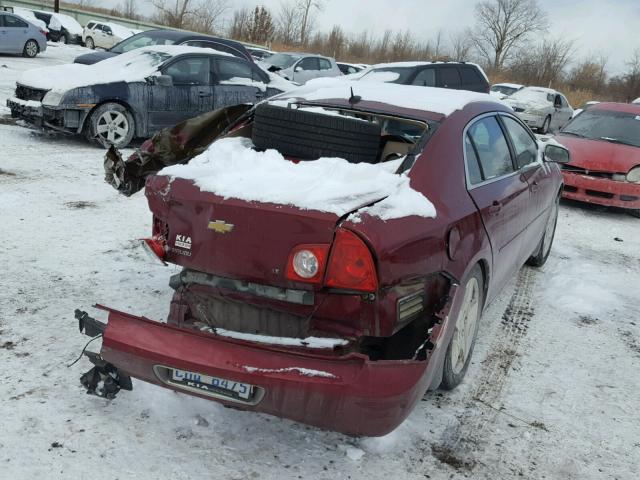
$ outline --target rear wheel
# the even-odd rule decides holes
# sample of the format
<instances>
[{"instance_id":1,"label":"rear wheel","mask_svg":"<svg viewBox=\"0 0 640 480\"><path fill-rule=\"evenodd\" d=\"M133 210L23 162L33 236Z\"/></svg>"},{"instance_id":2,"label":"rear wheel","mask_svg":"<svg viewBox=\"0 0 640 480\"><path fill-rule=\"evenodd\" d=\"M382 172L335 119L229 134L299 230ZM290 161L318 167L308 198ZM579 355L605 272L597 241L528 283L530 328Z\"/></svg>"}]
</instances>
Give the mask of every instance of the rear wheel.
<instances>
[{"instance_id":1,"label":"rear wheel","mask_svg":"<svg viewBox=\"0 0 640 480\"><path fill-rule=\"evenodd\" d=\"M551 208L545 229L541 238L539 246L535 253L526 261L527 265L536 267L540 267L546 263L548 256L549 256L555 233L557 222L559 206L559 196L554 202Z\"/></svg>"},{"instance_id":2,"label":"rear wheel","mask_svg":"<svg viewBox=\"0 0 640 480\"><path fill-rule=\"evenodd\" d=\"M540 128L540 132L541 134L545 134L549 133L550 127L551 117L549 116L547 116L544 121L542 127Z\"/></svg>"},{"instance_id":3,"label":"rear wheel","mask_svg":"<svg viewBox=\"0 0 640 480\"><path fill-rule=\"evenodd\" d=\"M32 39L29 39L25 44L23 50L23 56L30 58L34 58L37 54L39 50L39 49L38 45L36 41Z\"/></svg>"},{"instance_id":4,"label":"rear wheel","mask_svg":"<svg viewBox=\"0 0 640 480\"><path fill-rule=\"evenodd\" d=\"M91 49L95 49L95 45L94 41L91 37L87 37L85 40L85 45L86 47Z\"/></svg>"},{"instance_id":5,"label":"rear wheel","mask_svg":"<svg viewBox=\"0 0 640 480\"><path fill-rule=\"evenodd\" d=\"M484 280L480 266L476 265L464 283L463 298L456 321L452 338L447 349L443 369L441 388L451 390L461 383L468 368L477 336L478 324L481 316L484 299Z\"/></svg>"},{"instance_id":6,"label":"rear wheel","mask_svg":"<svg viewBox=\"0 0 640 480\"><path fill-rule=\"evenodd\" d=\"M111 102L101 105L93 111L88 121L86 134L89 139L103 146L113 145L117 148L123 148L127 146L133 138L135 130L134 120L132 115L127 108L120 104Z\"/></svg>"},{"instance_id":7,"label":"rear wheel","mask_svg":"<svg viewBox=\"0 0 640 480\"><path fill-rule=\"evenodd\" d=\"M59 42L65 44L69 43L68 42L68 38L66 34L61 34L60 39L59 37Z\"/></svg>"}]
</instances>

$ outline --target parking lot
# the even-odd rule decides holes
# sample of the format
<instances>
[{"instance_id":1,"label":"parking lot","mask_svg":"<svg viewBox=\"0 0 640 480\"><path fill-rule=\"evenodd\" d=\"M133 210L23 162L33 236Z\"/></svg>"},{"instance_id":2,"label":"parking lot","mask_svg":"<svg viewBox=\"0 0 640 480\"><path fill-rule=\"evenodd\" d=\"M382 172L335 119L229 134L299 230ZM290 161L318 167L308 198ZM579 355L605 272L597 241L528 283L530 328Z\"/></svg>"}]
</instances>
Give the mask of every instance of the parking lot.
<instances>
[{"instance_id":1,"label":"parking lot","mask_svg":"<svg viewBox=\"0 0 640 480\"><path fill-rule=\"evenodd\" d=\"M637 411L640 385L640 323L638 295L640 272L640 220L620 211L562 202L552 257L541 270L524 267L483 315L473 362L463 384L452 392L430 392L399 429L382 438L353 438L265 415L246 413L139 382L112 401L87 395L77 379L89 367L84 359L69 368L85 344L73 316L74 308L87 310L104 320L91 306L97 303L158 319L166 318L171 294L167 279L179 269L151 264L134 241L150 234L151 220L143 193L125 199L103 181L103 151L84 140L34 131L11 120L5 105L21 72L32 67L68 62L84 48L53 44L34 60L0 55L0 218L3 235L0 286L0 399L4 407L0 425L0 460L4 477L11 478L253 478L525 478L635 479L640 461L640 418Z\"/></svg>"}]
</instances>

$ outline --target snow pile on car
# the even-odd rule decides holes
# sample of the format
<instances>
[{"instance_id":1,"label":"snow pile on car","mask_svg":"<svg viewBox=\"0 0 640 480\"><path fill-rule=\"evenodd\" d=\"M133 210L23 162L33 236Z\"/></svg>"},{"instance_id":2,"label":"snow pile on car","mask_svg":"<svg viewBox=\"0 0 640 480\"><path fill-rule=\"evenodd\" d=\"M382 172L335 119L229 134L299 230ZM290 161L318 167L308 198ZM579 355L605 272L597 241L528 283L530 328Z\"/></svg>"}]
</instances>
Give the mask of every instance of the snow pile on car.
<instances>
[{"instance_id":1,"label":"snow pile on car","mask_svg":"<svg viewBox=\"0 0 640 480\"><path fill-rule=\"evenodd\" d=\"M503 103L488 94L460 90L377 82L351 81L330 77L310 80L304 86L274 98L278 100L289 98L308 101L336 99L349 99L352 90L355 96L360 96L363 101L378 102L403 108L439 113L447 116L473 102L482 102Z\"/></svg>"},{"instance_id":2,"label":"snow pile on car","mask_svg":"<svg viewBox=\"0 0 640 480\"><path fill-rule=\"evenodd\" d=\"M125 39L133 35L139 31L132 29L128 28L116 23L102 23L111 28L113 34L121 39Z\"/></svg>"},{"instance_id":3,"label":"snow pile on car","mask_svg":"<svg viewBox=\"0 0 640 480\"><path fill-rule=\"evenodd\" d=\"M19 84L38 89L63 92L75 88L92 85L99 83L104 84L116 82L129 82L144 81L147 77L158 74L158 68L161 64L174 56L185 53L202 53L211 50L198 47L180 46L153 46L136 49L91 65L75 64L61 65L34 69L26 71L18 80ZM215 50L216 54L231 56L231 54Z\"/></svg>"},{"instance_id":4,"label":"snow pile on car","mask_svg":"<svg viewBox=\"0 0 640 480\"><path fill-rule=\"evenodd\" d=\"M362 206L384 199L381 203L369 208L366 213L387 220L413 215L432 218L436 216L435 206L420 193L412 189L407 176L393 173L379 165L363 163L354 164L339 158L324 158L296 163L285 159L279 152L270 149L262 152L254 151L252 142L246 138L226 138L213 143L205 152L191 160L189 164L172 166L162 170L157 174L192 180L202 191L211 192L223 197L295 206L302 209L330 212L342 216Z\"/></svg>"}]
</instances>

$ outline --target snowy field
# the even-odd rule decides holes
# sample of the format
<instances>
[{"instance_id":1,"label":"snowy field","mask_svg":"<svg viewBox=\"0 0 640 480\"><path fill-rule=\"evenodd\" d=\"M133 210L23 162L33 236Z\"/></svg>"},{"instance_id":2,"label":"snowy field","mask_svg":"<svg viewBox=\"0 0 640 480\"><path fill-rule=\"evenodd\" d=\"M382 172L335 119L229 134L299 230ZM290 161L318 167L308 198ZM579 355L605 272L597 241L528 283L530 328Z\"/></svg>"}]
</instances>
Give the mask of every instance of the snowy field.
<instances>
[{"instance_id":1,"label":"snowy field","mask_svg":"<svg viewBox=\"0 0 640 480\"><path fill-rule=\"evenodd\" d=\"M103 181L102 151L78 139L45 135L11 123L3 103L13 92L15 79L27 68L69 62L82 48L53 45L34 60L0 55L0 221L3 243L0 249L0 478L159 479L215 478L220 479L443 479L447 478L534 479L637 479L640 462L640 301L640 221L624 213L562 203L552 257L541 271L525 267L488 309L482 320L473 361L465 381L456 391L429 393L400 428L383 438L352 438L265 415L246 413L135 381L134 390L109 401L85 394L78 377L89 368L88 360L66 368L78 356L87 338L79 334L72 312L78 307L105 319L89 306L98 303L159 319L167 316L171 292L167 283L175 268L150 265L133 241L150 233L150 216L142 193L125 199Z\"/></svg>"}]
</instances>

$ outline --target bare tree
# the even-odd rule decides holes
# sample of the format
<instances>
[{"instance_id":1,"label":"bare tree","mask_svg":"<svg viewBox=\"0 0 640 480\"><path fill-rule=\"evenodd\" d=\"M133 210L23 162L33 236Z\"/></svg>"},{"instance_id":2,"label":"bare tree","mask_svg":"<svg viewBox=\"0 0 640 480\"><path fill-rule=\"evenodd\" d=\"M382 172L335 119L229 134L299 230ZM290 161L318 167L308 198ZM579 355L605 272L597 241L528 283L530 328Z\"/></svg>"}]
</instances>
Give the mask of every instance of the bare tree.
<instances>
[{"instance_id":1,"label":"bare tree","mask_svg":"<svg viewBox=\"0 0 640 480\"><path fill-rule=\"evenodd\" d=\"M568 64L572 52L574 48L573 41L561 39L547 39L539 44L519 51L510 65L509 73L510 77L519 82L527 84L552 86L557 84L563 80L563 73Z\"/></svg>"},{"instance_id":2,"label":"bare tree","mask_svg":"<svg viewBox=\"0 0 640 480\"><path fill-rule=\"evenodd\" d=\"M315 20L315 12L323 10L323 0L296 0L296 7L299 12L300 23L300 35L299 40L301 45L306 45L314 26Z\"/></svg>"},{"instance_id":3,"label":"bare tree","mask_svg":"<svg viewBox=\"0 0 640 480\"><path fill-rule=\"evenodd\" d=\"M278 14L277 23L277 31L282 42L286 45L293 45L296 40L299 36L300 28L300 13L295 4L289 3L282 3Z\"/></svg>"},{"instance_id":4,"label":"bare tree","mask_svg":"<svg viewBox=\"0 0 640 480\"><path fill-rule=\"evenodd\" d=\"M210 33L214 32L218 22L226 11L228 7L227 0L169 0L152 0L152 4L156 9L156 13L154 19L157 23L176 28L182 28L195 30Z\"/></svg>"},{"instance_id":5,"label":"bare tree","mask_svg":"<svg viewBox=\"0 0 640 480\"><path fill-rule=\"evenodd\" d=\"M470 55L472 46L472 42L468 33L469 32L461 31L460 32L452 33L449 38L450 46L450 58L453 60L463 61L467 61Z\"/></svg>"},{"instance_id":6,"label":"bare tree","mask_svg":"<svg viewBox=\"0 0 640 480\"><path fill-rule=\"evenodd\" d=\"M477 4L475 8L476 18L476 25L471 38L479 54L494 70L501 70L515 50L526 42L532 34L539 32L546 31L548 23L547 16L536 0L486 0Z\"/></svg>"},{"instance_id":7,"label":"bare tree","mask_svg":"<svg viewBox=\"0 0 640 480\"><path fill-rule=\"evenodd\" d=\"M274 34L275 26L270 13L264 6L256 6L252 13L248 27L248 41L260 44L265 44L269 42Z\"/></svg>"},{"instance_id":8,"label":"bare tree","mask_svg":"<svg viewBox=\"0 0 640 480\"><path fill-rule=\"evenodd\" d=\"M123 0L117 8L117 12L123 17L131 19L140 19L141 15L137 13L137 8L135 0Z\"/></svg>"},{"instance_id":9,"label":"bare tree","mask_svg":"<svg viewBox=\"0 0 640 480\"><path fill-rule=\"evenodd\" d=\"M248 38L248 31L251 15L247 7L242 8L234 11L229 32L229 37L240 40L244 40Z\"/></svg>"}]
</instances>

